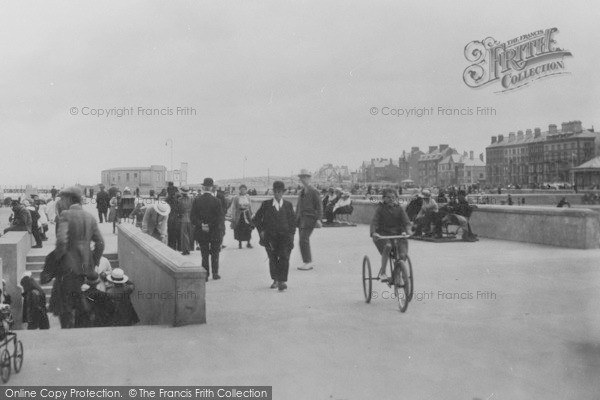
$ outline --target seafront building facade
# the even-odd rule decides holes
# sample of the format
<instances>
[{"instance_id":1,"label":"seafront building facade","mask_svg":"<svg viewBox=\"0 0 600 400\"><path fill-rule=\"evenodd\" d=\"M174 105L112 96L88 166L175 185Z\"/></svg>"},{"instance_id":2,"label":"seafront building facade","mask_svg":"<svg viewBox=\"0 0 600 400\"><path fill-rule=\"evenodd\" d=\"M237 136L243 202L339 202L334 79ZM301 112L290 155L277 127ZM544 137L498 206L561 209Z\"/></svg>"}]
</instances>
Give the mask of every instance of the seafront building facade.
<instances>
[{"instance_id":1,"label":"seafront building facade","mask_svg":"<svg viewBox=\"0 0 600 400\"><path fill-rule=\"evenodd\" d=\"M592 129L583 129L581 121L571 121L562 123L560 131L555 124L549 124L548 131L542 132L540 128L530 129L524 131L512 132L506 137L502 134L491 137L491 143L486 149L487 173L488 183L493 186L506 186L510 184L533 187L542 185L546 183L560 182L573 183L572 169L577 166L594 158L596 145L599 135Z\"/></svg>"}]
</instances>

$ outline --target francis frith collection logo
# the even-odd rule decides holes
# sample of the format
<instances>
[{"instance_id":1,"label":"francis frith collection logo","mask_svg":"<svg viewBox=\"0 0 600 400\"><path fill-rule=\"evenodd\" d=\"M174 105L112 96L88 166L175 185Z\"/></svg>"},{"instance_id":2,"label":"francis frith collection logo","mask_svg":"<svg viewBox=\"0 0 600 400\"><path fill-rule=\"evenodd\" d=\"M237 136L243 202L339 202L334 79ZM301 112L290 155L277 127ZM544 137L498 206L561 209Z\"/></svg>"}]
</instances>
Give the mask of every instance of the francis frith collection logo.
<instances>
[{"instance_id":1,"label":"francis frith collection logo","mask_svg":"<svg viewBox=\"0 0 600 400\"><path fill-rule=\"evenodd\" d=\"M558 47L555 38L558 28L548 28L519 36L503 43L498 42L494 38L489 37L481 41L473 41L465 46L465 56L468 61L473 63L464 70L463 77L465 84L473 88L479 88L498 81L502 89L497 92L504 92L523 87L539 79L551 76L568 73L565 69L564 57L572 55L569 51Z\"/></svg>"}]
</instances>

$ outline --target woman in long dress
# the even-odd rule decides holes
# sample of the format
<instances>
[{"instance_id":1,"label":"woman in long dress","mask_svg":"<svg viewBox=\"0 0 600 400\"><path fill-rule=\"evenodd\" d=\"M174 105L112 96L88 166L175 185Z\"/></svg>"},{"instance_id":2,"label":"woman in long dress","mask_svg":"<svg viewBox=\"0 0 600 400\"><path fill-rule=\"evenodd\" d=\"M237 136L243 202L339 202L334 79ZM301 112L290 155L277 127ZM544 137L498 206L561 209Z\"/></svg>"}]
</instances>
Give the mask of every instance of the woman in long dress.
<instances>
[{"instance_id":1,"label":"woman in long dress","mask_svg":"<svg viewBox=\"0 0 600 400\"><path fill-rule=\"evenodd\" d=\"M243 241L247 242L246 248L252 248L251 242L251 235L253 227L251 224L252 217L252 213L250 205L250 199L247 193L247 189L246 185L241 185L239 188L239 194L233 198L231 209L231 227L234 232L234 237L239 243L239 247L241 250Z\"/></svg>"}]
</instances>

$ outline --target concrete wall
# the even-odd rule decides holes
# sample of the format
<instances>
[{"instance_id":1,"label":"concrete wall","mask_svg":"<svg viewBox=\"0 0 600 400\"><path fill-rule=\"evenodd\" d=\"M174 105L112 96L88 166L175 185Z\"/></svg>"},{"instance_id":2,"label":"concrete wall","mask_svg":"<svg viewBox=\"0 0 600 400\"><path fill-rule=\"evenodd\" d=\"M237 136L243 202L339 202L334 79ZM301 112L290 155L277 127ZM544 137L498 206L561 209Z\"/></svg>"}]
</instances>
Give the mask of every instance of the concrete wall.
<instances>
[{"instance_id":1,"label":"concrete wall","mask_svg":"<svg viewBox=\"0 0 600 400\"><path fill-rule=\"evenodd\" d=\"M598 213L587 209L549 208L526 206L517 207L513 206L487 206L481 205L473 214L471 218L471 225L474 231L480 236L521 242L536 243L564 247L585 249L600 248L600 220Z\"/></svg>"},{"instance_id":2,"label":"concrete wall","mask_svg":"<svg viewBox=\"0 0 600 400\"><path fill-rule=\"evenodd\" d=\"M140 324L151 325L169 325L178 326L190 324L206 323L205 285L206 273L200 262L186 258L166 245L130 224L120 224L118 235L118 254L120 266L135 285L135 290L131 297L135 308L141 320Z\"/></svg>"},{"instance_id":3,"label":"concrete wall","mask_svg":"<svg viewBox=\"0 0 600 400\"><path fill-rule=\"evenodd\" d=\"M471 225L475 233L482 237L532 243L536 243L563 247L587 249L594 248L600 248L600 216L597 211L584 208L567 208L524 206L499 206L479 205L471 217ZM354 223L371 224L377 202L365 200L353 200L354 211L349 220ZM253 210L257 209L263 199L252 198ZM288 198L294 204L295 200Z\"/></svg>"},{"instance_id":4,"label":"concrete wall","mask_svg":"<svg viewBox=\"0 0 600 400\"><path fill-rule=\"evenodd\" d=\"M549 191L543 194L520 194L510 193L515 206L521 199L525 198L525 205L539 205L556 206L563 197L572 205L584 204L582 201L584 193L564 193ZM470 195L468 197L470 201L482 203L483 199L489 199L489 204L494 205L502 205L503 202L506 203L508 198L508 194L504 193L500 195L496 194Z\"/></svg>"},{"instance_id":5,"label":"concrete wall","mask_svg":"<svg viewBox=\"0 0 600 400\"><path fill-rule=\"evenodd\" d=\"M6 282L6 290L12 299L11 309L15 323L13 329L22 329L22 305L23 307L20 285L20 281L26 269L26 258L27 254L31 248L31 238L29 233L20 231L18 232L10 231L0 238L0 257L2 260L2 277Z\"/></svg>"}]
</instances>

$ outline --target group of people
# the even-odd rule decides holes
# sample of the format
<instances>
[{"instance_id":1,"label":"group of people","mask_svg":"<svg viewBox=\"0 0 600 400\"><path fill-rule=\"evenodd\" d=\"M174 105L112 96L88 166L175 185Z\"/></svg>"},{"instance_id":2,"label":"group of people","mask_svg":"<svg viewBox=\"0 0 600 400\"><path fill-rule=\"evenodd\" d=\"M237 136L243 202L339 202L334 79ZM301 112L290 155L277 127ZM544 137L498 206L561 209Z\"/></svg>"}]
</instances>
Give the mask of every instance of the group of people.
<instances>
[{"instance_id":1,"label":"group of people","mask_svg":"<svg viewBox=\"0 0 600 400\"><path fill-rule=\"evenodd\" d=\"M32 248L43 248L43 241L48 240L47 234L50 223L54 224L56 219L56 200L54 197L47 203L37 195L33 194L30 199L12 200L10 202L12 213L9 219L9 227L5 228L3 234L12 231L26 231L31 235L32 243L35 242Z\"/></svg>"},{"instance_id":2,"label":"group of people","mask_svg":"<svg viewBox=\"0 0 600 400\"><path fill-rule=\"evenodd\" d=\"M56 248L46 256L45 264L38 283L28 272L23 276L20 282L23 289L23 322L27 324L27 329L47 329L49 325L46 307L46 297L40 285L54 280L48 310L59 317L61 328L69 328L99 326L118 326L136 324L139 320L130 298L134 287L121 268L112 269L108 260L103 257L104 242L95 217L82 209L83 193L78 187L70 187L63 190L53 199L56 203ZM19 209L19 217L23 212Z\"/></svg>"},{"instance_id":3,"label":"group of people","mask_svg":"<svg viewBox=\"0 0 600 400\"><path fill-rule=\"evenodd\" d=\"M350 215L353 211L352 201L350 197L350 192L346 191L339 187L335 188L330 188L323 192L323 198L322 202L326 224L333 224L337 216L344 215Z\"/></svg>"},{"instance_id":4,"label":"group of people","mask_svg":"<svg viewBox=\"0 0 600 400\"><path fill-rule=\"evenodd\" d=\"M430 189L423 189L421 193L408 204L406 208L406 212L410 221L414 222L413 231L413 236L422 236L438 238L442 238L443 225L458 225L462 231L462 239L466 241L476 241L476 235L472 231L469 220L473 210L476 206L470 204L466 198L466 192L462 190L457 191L456 196L451 196L450 199L446 198L444 192L440 192L437 201L433 199Z\"/></svg>"}]
</instances>

